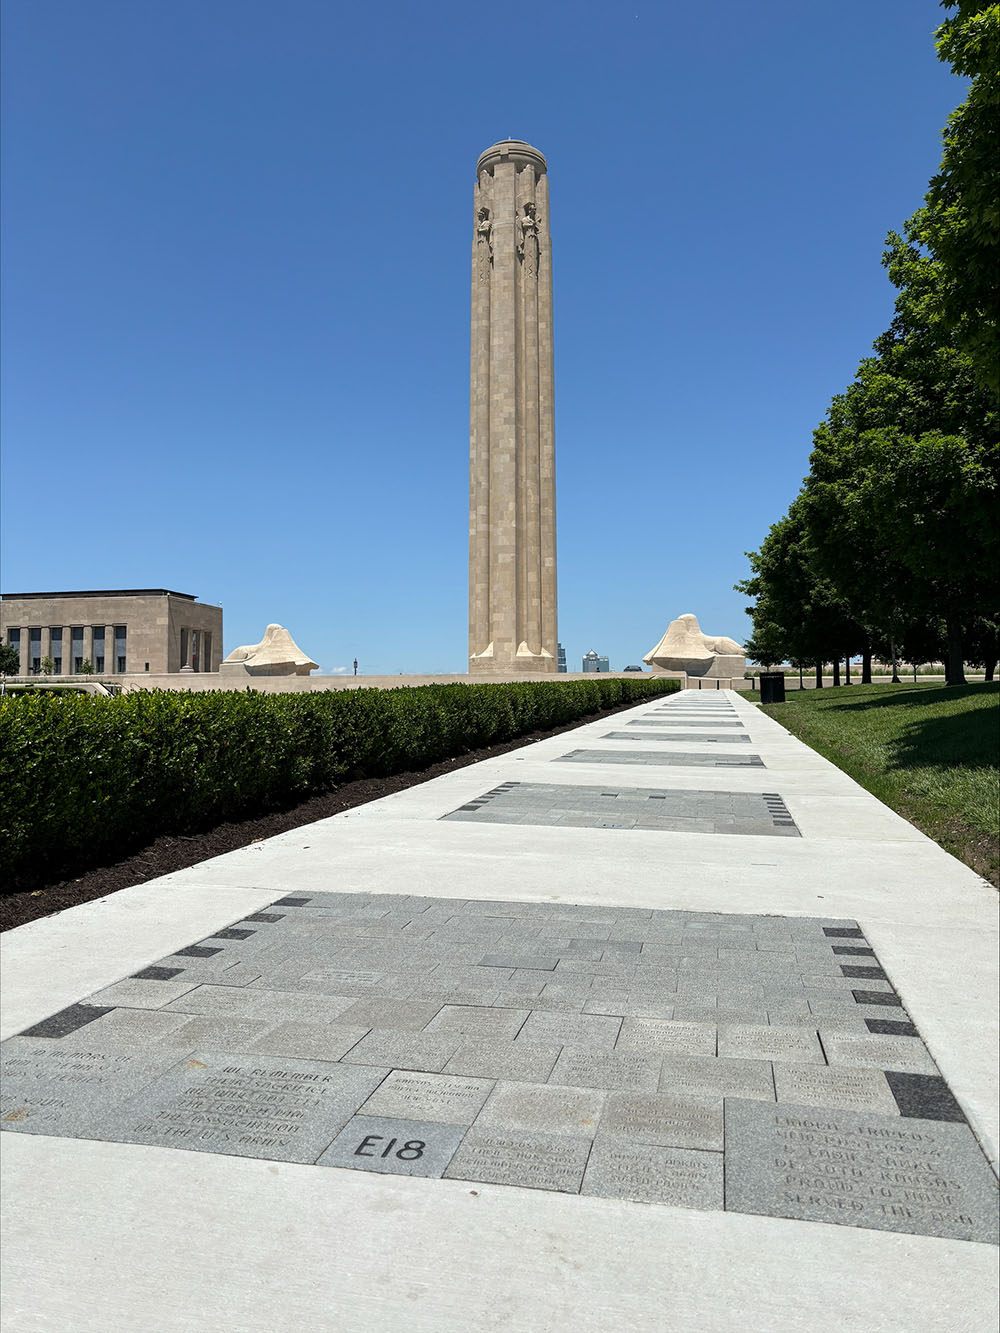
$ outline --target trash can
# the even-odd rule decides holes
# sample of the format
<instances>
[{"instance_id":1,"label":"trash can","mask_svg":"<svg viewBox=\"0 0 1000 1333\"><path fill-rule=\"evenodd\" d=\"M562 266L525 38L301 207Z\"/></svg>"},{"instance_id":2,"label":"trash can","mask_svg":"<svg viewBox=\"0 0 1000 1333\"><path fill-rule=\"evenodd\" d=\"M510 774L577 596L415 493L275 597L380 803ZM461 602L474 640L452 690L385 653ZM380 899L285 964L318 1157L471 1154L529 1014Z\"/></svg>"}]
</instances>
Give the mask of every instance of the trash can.
<instances>
[{"instance_id":1,"label":"trash can","mask_svg":"<svg viewBox=\"0 0 1000 1333\"><path fill-rule=\"evenodd\" d=\"M760 686L760 704L768 704L785 702L785 680L783 672L764 672L759 674L758 678Z\"/></svg>"}]
</instances>

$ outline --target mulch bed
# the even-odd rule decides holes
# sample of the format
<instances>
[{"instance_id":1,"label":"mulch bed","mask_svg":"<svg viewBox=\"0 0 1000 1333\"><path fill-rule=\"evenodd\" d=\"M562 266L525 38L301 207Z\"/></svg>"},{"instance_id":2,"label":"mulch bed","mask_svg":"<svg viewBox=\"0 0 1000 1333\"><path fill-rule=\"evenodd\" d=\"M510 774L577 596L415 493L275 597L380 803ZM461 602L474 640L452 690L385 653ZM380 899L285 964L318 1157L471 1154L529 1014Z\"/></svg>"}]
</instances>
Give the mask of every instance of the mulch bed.
<instances>
[{"instance_id":1,"label":"mulch bed","mask_svg":"<svg viewBox=\"0 0 1000 1333\"><path fill-rule=\"evenodd\" d=\"M0 897L0 932L187 867L433 779L444 774L576 728L591 721L636 707L640 700L606 710L547 731L535 732L511 741L472 751L421 770L380 778L369 778L346 783L287 809L217 826L192 836L161 836L140 850L116 862L95 867L79 877Z\"/></svg>"}]
</instances>

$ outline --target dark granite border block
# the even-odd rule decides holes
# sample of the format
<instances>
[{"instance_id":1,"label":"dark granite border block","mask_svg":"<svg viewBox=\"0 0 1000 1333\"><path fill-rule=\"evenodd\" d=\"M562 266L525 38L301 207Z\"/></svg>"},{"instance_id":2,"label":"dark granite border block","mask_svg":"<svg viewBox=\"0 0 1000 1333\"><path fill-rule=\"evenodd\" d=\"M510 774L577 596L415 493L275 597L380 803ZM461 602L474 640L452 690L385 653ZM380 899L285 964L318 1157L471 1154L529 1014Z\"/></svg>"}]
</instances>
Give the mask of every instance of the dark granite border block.
<instances>
[{"instance_id":1,"label":"dark granite border block","mask_svg":"<svg viewBox=\"0 0 1000 1333\"><path fill-rule=\"evenodd\" d=\"M887 1070L884 1074L903 1117L945 1121L966 1122L966 1116L942 1077L934 1075L928 1075Z\"/></svg>"},{"instance_id":2,"label":"dark granite border block","mask_svg":"<svg viewBox=\"0 0 1000 1333\"><path fill-rule=\"evenodd\" d=\"M856 1002L863 1005L879 1005L889 1007L902 1007L902 1002L899 996L893 992L858 990L853 990L852 994Z\"/></svg>"},{"instance_id":3,"label":"dark granite border block","mask_svg":"<svg viewBox=\"0 0 1000 1333\"><path fill-rule=\"evenodd\" d=\"M308 897L288 896L277 900L272 906L298 907L308 904L312 899Z\"/></svg>"},{"instance_id":4,"label":"dark granite border block","mask_svg":"<svg viewBox=\"0 0 1000 1333\"><path fill-rule=\"evenodd\" d=\"M165 981L171 979L184 971L181 967L173 968L156 965L152 965L130 975L132 979Z\"/></svg>"},{"instance_id":5,"label":"dark granite border block","mask_svg":"<svg viewBox=\"0 0 1000 1333\"><path fill-rule=\"evenodd\" d=\"M68 1035L89 1023L111 1012L114 1006L92 1006L84 1004L74 1004L54 1014L30 1028L23 1031L20 1035L27 1037L59 1038Z\"/></svg>"},{"instance_id":6,"label":"dark granite border block","mask_svg":"<svg viewBox=\"0 0 1000 1333\"><path fill-rule=\"evenodd\" d=\"M228 928L215 932L211 939L236 940L244 940L256 933L254 930L233 928Z\"/></svg>"},{"instance_id":7,"label":"dark granite border block","mask_svg":"<svg viewBox=\"0 0 1000 1333\"><path fill-rule=\"evenodd\" d=\"M843 946L832 946L832 954L837 955L868 956L873 958L876 956L874 949L867 947Z\"/></svg>"},{"instance_id":8,"label":"dark granite border block","mask_svg":"<svg viewBox=\"0 0 1000 1333\"><path fill-rule=\"evenodd\" d=\"M865 1020L868 1031L874 1034L897 1036L919 1036L916 1026L908 1020L888 1020L868 1018Z\"/></svg>"},{"instance_id":9,"label":"dark granite border block","mask_svg":"<svg viewBox=\"0 0 1000 1333\"><path fill-rule=\"evenodd\" d=\"M851 928L835 927L823 927L823 932L826 937L833 938L845 938L864 939L863 931L859 928L855 927Z\"/></svg>"},{"instance_id":10,"label":"dark granite border block","mask_svg":"<svg viewBox=\"0 0 1000 1333\"><path fill-rule=\"evenodd\" d=\"M175 951L171 956L178 957L184 957L205 958L214 956L224 951L221 947L215 948L196 945L192 945Z\"/></svg>"},{"instance_id":11,"label":"dark granite border block","mask_svg":"<svg viewBox=\"0 0 1000 1333\"><path fill-rule=\"evenodd\" d=\"M845 977L862 979L887 981L888 977L880 966L865 966L841 964L841 972Z\"/></svg>"},{"instance_id":12,"label":"dark granite border block","mask_svg":"<svg viewBox=\"0 0 1000 1333\"><path fill-rule=\"evenodd\" d=\"M283 919L284 914L259 912L245 916L244 920L259 923L273 923Z\"/></svg>"}]
</instances>

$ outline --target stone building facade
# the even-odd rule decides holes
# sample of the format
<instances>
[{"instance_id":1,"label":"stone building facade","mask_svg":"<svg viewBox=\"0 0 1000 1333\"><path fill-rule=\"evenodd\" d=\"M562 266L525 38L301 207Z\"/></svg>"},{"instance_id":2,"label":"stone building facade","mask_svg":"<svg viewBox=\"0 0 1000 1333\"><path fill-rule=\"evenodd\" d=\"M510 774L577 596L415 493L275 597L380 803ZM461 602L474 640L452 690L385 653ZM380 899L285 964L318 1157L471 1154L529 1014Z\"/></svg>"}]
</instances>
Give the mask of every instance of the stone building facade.
<instances>
[{"instance_id":1,"label":"stone building facade","mask_svg":"<svg viewBox=\"0 0 1000 1333\"><path fill-rule=\"evenodd\" d=\"M53 663L55 675L78 675L88 662L94 675L121 675L138 672L155 674L176 673L187 667L194 672L217 672L222 658L223 615L221 606L198 603L193 595L161 589L4 594L0 600L0 638L20 651L20 676L40 675L45 658Z\"/></svg>"},{"instance_id":2,"label":"stone building facade","mask_svg":"<svg viewBox=\"0 0 1000 1333\"><path fill-rule=\"evenodd\" d=\"M478 158L473 221L471 327L469 669L471 674L556 672L557 668L556 556L554 449L552 279L547 166L543 155L524 141L502 140Z\"/></svg>"}]
</instances>

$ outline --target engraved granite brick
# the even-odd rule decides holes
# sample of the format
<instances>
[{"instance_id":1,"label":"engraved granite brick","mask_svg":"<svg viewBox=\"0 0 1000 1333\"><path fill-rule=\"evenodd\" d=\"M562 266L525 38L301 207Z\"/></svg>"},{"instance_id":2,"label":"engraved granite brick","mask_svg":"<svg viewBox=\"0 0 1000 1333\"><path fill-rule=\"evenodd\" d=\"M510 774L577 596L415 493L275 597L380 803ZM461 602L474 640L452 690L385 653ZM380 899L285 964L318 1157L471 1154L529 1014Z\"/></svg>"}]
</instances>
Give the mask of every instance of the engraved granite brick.
<instances>
[{"instance_id":1,"label":"engraved granite brick","mask_svg":"<svg viewBox=\"0 0 1000 1333\"><path fill-rule=\"evenodd\" d=\"M580 1193L708 1210L723 1209L723 1161L720 1153L628 1143L615 1137L599 1138L594 1143Z\"/></svg>"},{"instance_id":2,"label":"engraved granite brick","mask_svg":"<svg viewBox=\"0 0 1000 1333\"><path fill-rule=\"evenodd\" d=\"M407 1070L438 1073L442 1071L462 1039L456 1034L435 1035L422 1032L380 1028L372 1031L341 1057L345 1062L389 1067L395 1070Z\"/></svg>"},{"instance_id":3,"label":"engraved granite brick","mask_svg":"<svg viewBox=\"0 0 1000 1333\"><path fill-rule=\"evenodd\" d=\"M561 1049L558 1044L544 1044L525 1041L507 1041L493 1040L469 1041L455 1034L462 1043L445 1065L445 1072L458 1075L521 1082L544 1082L551 1072Z\"/></svg>"},{"instance_id":4,"label":"engraved granite brick","mask_svg":"<svg viewBox=\"0 0 1000 1333\"><path fill-rule=\"evenodd\" d=\"M771 1063L765 1060L692 1057L668 1055L663 1060L659 1087L660 1091L674 1095L701 1098L736 1097L774 1102L775 1094Z\"/></svg>"},{"instance_id":5,"label":"engraved granite brick","mask_svg":"<svg viewBox=\"0 0 1000 1333\"><path fill-rule=\"evenodd\" d=\"M479 1115L476 1124L477 1129L504 1132L511 1130L574 1137L593 1138L607 1094L600 1090L514 1082L498 1082Z\"/></svg>"},{"instance_id":6,"label":"engraved granite brick","mask_svg":"<svg viewBox=\"0 0 1000 1333\"><path fill-rule=\"evenodd\" d=\"M352 1118L318 1160L317 1165L343 1167L380 1173L440 1178L466 1133L465 1126L358 1115Z\"/></svg>"},{"instance_id":7,"label":"engraved granite brick","mask_svg":"<svg viewBox=\"0 0 1000 1333\"><path fill-rule=\"evenodd\" d=\"M657 1055L646 1055L636 1051L602 1050L585 1047L565 1046L562 1051L549 1078L550 1083L577 1087L629 1089L655 1091L658 1086L662 1058Z\"/></svg>"},{"instance_id":8,"label":"engraved granite brick","mask_svg":"<svg viewBox=\"0 0 1000 1333\"><path fill-rule=\"evenodd\" d=\"M469 1130L443 1176L447 1178L573 1193L578 1193L590 1152L590 1141L557 1135L518 1130L484 1129L477 1125Z\"/></svg>"},{"instance_id":9,"label":"engraved granite brick","mask_svg":"<svg viewBox=\"0 0 1000 1333\"><path fill-rule=\"evenodd\" d=\"M143 1143L283 1161L314 1162L389 1071L378 1069L256 1055L220 1055L198 1053L180 1062L113 1113L102 1127L101 1137L114 1141Z\"/></svg>"},{"instance_id":10,"label":"engraved granite brick","mask_svg":"<svg viewBox=\"0 0 1000 1333\"><path fill-rule=\"evenodd\" d=\"M913 1037L892 1037L874 1034L857 1034L837 1032L821 1027L820 1033L827 1060L831 1066L875 1067L884 1070L931 1074L937 1074L937 1068L922 1041Z\"/></svg>"},{"instance_id":11,"label":"engraved granite brick","mask_svg":"<svg viewBox=\"0 0 1000 1333\"><path fill-rule=\"evenodd\" d=\"M722 1151L723 1145L723 1099L653 1093L609 1092L598 1128L598 1142L607 1134L639 1144Z\"/></svg>"},{"instance_id":12,"label":"engraved granite brick","mask_svg":"<svg viewBox=\"0 0 1000 1333\"><path fill-rule=\"evenodd\" d=\"M617 1045L619 1049L671 1055L700 1055L707 1056L716 1054L716 1028L714 1024L693 1022L676 1022L664 1020L633 1018L625 1018Z\"/></svg>"},{"instance_id":13,"label":"engraved granite brick","mask_svg":"<svg viewBox=\"0 0 1000 1333\"><path fill-rule=\"evenodd\" d=\"M970 1130L964 1125L839 1110L727 1100L725 1107L726 1133L726 1208L734 1211L992 1243L998 1240L996 1180Z\"/></svg>"},{"instance_id":14,"label":"engraved granite brick","mask_svg":"<svg viewBox=\"0 0 1000 1333\"><path fill-rule=\"evenodd\" d=\"M823 1064L825 1060L815 1027L776 1027L755 1024L743 1025L720 1025L719 1032L719 1055L734 1058L748 1057L776 1061Z\"/></svg>"},{"instance_id":15,"label":"engraved granite brick","mask_svg":"<svg viewBox=\"0 0 1000 1333\"><path fill-rule=\"evenodd\" d=\"M868 1111L891 1115L899 1115L899 1109L883 1073L875 1069L857 1069L775 1062L774 1071L777 1101L781 1103L827 1107L857 1111Z\"/></svg>"},{"instance_id":16,"label":"engraved granite brick","mask_svg":"<svg viewBox=\"0 0 1000 1333\"><path fill-rule=\"evenodd\" d=\"M475 1119L494 1086L492 1080L472 1079L450 1075L404 1071L392 1071L371 1098L358 1109L361 1115L387 1117L468 1125Z\"/></svg>"}]
</instances>

